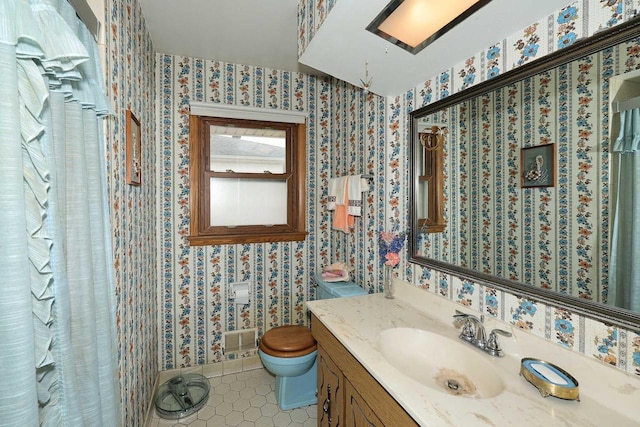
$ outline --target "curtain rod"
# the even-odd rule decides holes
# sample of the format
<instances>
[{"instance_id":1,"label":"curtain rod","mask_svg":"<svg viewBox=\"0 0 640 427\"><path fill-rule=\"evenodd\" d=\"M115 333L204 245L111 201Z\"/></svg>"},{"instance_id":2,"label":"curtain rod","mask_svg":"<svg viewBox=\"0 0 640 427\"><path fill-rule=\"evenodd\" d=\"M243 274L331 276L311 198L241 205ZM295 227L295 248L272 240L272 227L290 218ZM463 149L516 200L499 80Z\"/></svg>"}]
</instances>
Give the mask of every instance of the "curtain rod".
<instances>
[{"instance_id":1,"label":"curtain rod","mask_svg":"<svg viewBox=\"0 0 640 427\"><path fill-rule=\"evenodd\" d=\"M634 97L626 100L620 101L613 101L611 105L612 111L614 114L619 112L637 108L640 108L640 96L637 97Z\"/></svg>"}]
</instances>

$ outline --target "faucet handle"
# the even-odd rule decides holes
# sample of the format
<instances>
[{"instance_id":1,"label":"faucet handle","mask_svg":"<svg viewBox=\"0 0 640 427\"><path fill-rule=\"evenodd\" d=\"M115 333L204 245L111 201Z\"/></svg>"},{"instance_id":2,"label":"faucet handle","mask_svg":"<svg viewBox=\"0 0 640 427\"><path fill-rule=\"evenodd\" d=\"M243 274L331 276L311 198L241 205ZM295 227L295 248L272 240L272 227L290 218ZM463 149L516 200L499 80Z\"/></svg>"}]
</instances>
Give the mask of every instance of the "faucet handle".
<instances>
[{"instance_id":1,"label":"faucet handle","mask_svg":"<svg viewBox=\"0 0 640 427\"><path fill-rule=\"evenodd\" d=\"M508 331L500 329L494 329L490 332L486 347L486 351L495 356L501 357L505 355L504 354L500 346L498 341L497 334L499 334L508 337L512 336L512 333Z\"/></svg>"},{"instance_id":2,"label":"faucet handle","mask_svg":"<svg viewBox=\"0 0 640 427\"><path fill-rule=\"evenodd\" d=\"M473 339L474 341L476 335L476 331L475 326L471 318L467 317L461 330L460 338L461 338L469 342L473 342Z\"/></svg>"},{"instance_id":3,"label":"faucet handle","mask_svg":"<svg viewBox=\"0 0 640 427\"><path fill-rule=\"evenodd\" d=\"M464 313L456 309L456 314L453 316L456 321L465 320L460 334L460 338L464 340L472 343L476 341L478 332L480 330L483 328L482 323L484 319L483 315L479 318L474 315L470 314ZM482 335L485 332L482 330Z\"/></svg>"}]
</instances>

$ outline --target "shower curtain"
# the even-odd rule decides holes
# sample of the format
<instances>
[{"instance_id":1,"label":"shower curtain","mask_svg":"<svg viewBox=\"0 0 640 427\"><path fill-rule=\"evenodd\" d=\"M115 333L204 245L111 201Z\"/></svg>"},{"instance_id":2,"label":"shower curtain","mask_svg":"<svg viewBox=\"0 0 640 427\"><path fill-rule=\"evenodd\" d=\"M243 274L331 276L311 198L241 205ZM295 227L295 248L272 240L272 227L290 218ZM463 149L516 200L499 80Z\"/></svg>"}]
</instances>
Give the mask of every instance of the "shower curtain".
<instances>
[{"instance_id":1,"label":"shower curtain","mask_svg":"<svg viewBox=\"0 0 640 427\"><path fill-rule=\"evenodd\" d=\"M66 0L0 0L0 285L0 426L103 426L120 424L113 281L104 156L101 135L101 118L109 113L102 82L96 43Z\"/></svg>"},{"instance_id":2,"label":"shower curtain","mask_svg":"<svg viewBox=\"0 0 640 427\"><path fill-rule=\"evenodd\" d=\"M639 312L640 308L640 130L640 108L620 112L620 126L619 135L612 146L611 203L611 219L612 223L610 268L608 302L617 306Z\"/></svg>"}]
</instances>

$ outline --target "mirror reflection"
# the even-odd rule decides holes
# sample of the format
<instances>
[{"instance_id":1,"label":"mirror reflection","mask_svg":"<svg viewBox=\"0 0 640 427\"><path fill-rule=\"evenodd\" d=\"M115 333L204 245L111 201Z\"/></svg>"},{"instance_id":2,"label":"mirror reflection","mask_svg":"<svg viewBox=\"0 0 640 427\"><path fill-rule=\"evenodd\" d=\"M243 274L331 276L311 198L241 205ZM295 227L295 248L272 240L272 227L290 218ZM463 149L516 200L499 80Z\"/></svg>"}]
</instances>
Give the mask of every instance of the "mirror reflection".
<instances>
[{"instance_id":1,"label":"mirror reflection","mask_svg":"<svg viewBox=\"0 0 640 427\"><path fill-rule=\"evenodd\" d=\"M632 271L640 253L639 175L633 175L639 163L630 159L637 158L637 146L625 155L625 162L635 162L620 181L617 156L612 147L620 133L620 113L610 109L611 101L631 99L640 95L640 85L636 69L640 69L640 41L634 39L462 101L435 112L426 107L413 117L412 166L414 177L412 201L412 226L419 230L424 195L418 176L423 165L421 141L416 136L421 122L437 121L449 131L443 148L443 218L447 225L442 233L415 232L412 257L436 260L482 273L592 301L606 303L640 312L640 273ZM522 159L523 153L533 153L529 148L549 145L554 155L546 158L544 152L531 158L547 160L541 168L551 167L554 178L550 185L526 186ZM621 187L632 187L624 190L637 196L612 196ZM619 220L620 212L634 211L636 216ZM612 251L612 242L618 244L623 237L631 241ZM616 279L613 275L614 271L633 272ZM640 118L636 130L640 129Z\"/></svg>"},{"instance_id":2,"label":"mirror reflection","mask_svg":"<svg viewBox=\"0 0 640 427\"><path fill-rule=\"evenodd\" d=\"M425 233L439 233L445 230L443 190L444 181L443 174L443 158L448 128L442 124L430 123L424 118L418 121L417 144L416 154L418 163L417 170L417 190L416 205L418 220L418 228Z\"/></svg>"}]
</instances>

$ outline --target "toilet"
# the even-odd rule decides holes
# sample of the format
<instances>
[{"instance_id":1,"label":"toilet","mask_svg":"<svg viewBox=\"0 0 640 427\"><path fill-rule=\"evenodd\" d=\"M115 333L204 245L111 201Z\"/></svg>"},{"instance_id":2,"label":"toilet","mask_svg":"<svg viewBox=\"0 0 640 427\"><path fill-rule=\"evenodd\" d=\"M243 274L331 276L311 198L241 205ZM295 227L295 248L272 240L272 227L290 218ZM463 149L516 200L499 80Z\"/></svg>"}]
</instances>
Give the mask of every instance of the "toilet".
<instances>
[{"instance_id":1,"label":"toilet","mask_svg":"<svg viewBox=\"0 0 640 427\"><path fill-rule=\"evenodd\" d=\"M267 370L276 376L275 392L277 404L281 410L288 410L317 403L316 391L317 387L317 346L309 328L302 325L286 325L273 328L266 332L260 341L258 352L263 364ZM314 279L317 284L317 299L326 299L366 294L365 290L353 282L326 282L322 280L320 274L315 274Z\"/></svg>"}]
</instances>

